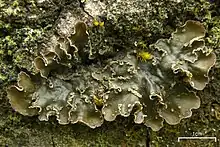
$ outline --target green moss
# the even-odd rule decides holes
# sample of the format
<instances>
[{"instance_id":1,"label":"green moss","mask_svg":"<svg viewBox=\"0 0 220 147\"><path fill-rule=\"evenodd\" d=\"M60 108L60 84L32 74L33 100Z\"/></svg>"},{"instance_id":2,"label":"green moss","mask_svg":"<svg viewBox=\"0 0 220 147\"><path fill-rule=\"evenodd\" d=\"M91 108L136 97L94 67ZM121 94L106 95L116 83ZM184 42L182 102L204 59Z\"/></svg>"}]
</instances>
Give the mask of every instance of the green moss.
<instances>
[{"instance_id":1,"label":"green moss","mask_svg":"<svg viewBox=\"0 0 220 147\"><path fill-rule=\"evenodd\" d=\"M216 49L220 47L220 41L219 43L220 37L220 16L216 17L214 17L210 23L211 26L212 24L212 26L208 32L207 42L208 42L210 46L211 46L215 49Z\"/></svg>"},{"instance_id":2,"label":"green moss","mask_svg":"<svg viewBox=\"0 0 220 147\"><path fill-rule=\"evenodd\" d=\"M12 56L12 52L13 54L12 50L8 50L8 53L6 53L10 56Z\"/></svg>"},{"instance_id":3,"label":"green moss","mask_svg":"<svg viewBox=\"0 0 220 147\"><path fill-rule=\"evenodd\" d=\"M14 61L17 65L18 64L21 63L23 58L25 58L21 55L17 55Z\"/></svg>"},{"instance_id":4,"label":"green moss","mask_svg":"<svg viewBox=\"0 0 220 147\"><path fill-rule=\"evenodd\" d=\"M0 75L0 79L2 80L6 80L7 78L7 77L1 74Z\"/></svg>"},{"instance_id":5,"label":"green moss","mask_svg":"<svg viewBox=\"0 0 220 147\"><path fill-rule=\"evenodd\" d=\"M12 140L9 138L2 136L0 136L0 144L3 146L5 146L9 144L12 144Z\"/></svg>"},{"instance_id":6,"label":"green moss","mask_svg":"<svg viewBox=\"0 0 220 147\"><path fill-rule=\"evenodd\" d=\"M23 16L21 8L19 6L19 2L16 0L12 2L9 6L10 7L7 7L3 9L2 8L4 15L9 16Z\"/></svg>"},{"instance_id":7,"label":"green moss","mask_svg":"<svg viewBox=\"0 0 220 147\"><path fill-rule=\"evenodd\" d=\"M146 49L147 47L147 43L144 42L146 41L141 41L137 42L137 47L139 47L143 49Z\"/></svg>"},{"instance_id":8,"label":"green moss","mask_svg":"<svg viewBox=\"0 0 220 147\"><path fill-rule=\"evenodd\" d=\"M46 30L51 29L51 25L56 18L55 13L53 13L53 17L44 18L44 12L48 15L55 10L56 10L57 6L56 5L52 6L53 5L37 7L37 2L35 1L9 0L11 1L1 1L0 6L0 54L0 69L5 69L0 72L4 77L4 82L13 80L18 77L16 75L17 71L16 67L22 68L26 68L31 71L32 61L33 57L36 55L38 48L37 44L41 41L43 37ZM45 25L40 25L43 23ZM50 21L47 19L50 18Z\"/></svg>"},{"instance_id":9,"label":"green moss","mask_svg":"<svg viewBox=\"0 0 220 147\"><path fill-rule=\"evenodd\" d=\"M4 1L0 1L0 8L4 6L5 5Z\"/></svg>"},{"instance_id":10,"label":"green moss","mask_svg":"<svg viewBox=\"0 0 220 147\"><path fill-rule=\"evenodd\" d=\"M5 39L5 41L9 47L12 46L12 47L16 45L17 45L11 37L12 36L6 36Z\"/></svg>"},{"instance_id":11,"label":"green moss","mask_svg":"<svg viewBox=\"0 0 220 147\"><path fill-rule=\"evenodd\" d=\"M17 124L21 123L21 116L20 116L13 114L9 114L7 118L9 122L13 122L13 123Z\"/></svg>"}]
</instances>

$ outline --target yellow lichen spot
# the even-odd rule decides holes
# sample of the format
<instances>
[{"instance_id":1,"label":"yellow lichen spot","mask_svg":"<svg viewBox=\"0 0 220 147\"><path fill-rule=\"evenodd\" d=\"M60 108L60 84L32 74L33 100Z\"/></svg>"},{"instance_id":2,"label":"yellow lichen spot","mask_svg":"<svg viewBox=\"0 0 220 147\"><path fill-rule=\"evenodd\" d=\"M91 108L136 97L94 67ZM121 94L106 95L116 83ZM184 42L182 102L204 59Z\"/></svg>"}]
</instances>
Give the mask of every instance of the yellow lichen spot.
<instances>
[{"instance_id":1,"label":"yellow lichen spot","mask_svg":"<svg viewBox=\"0 0 220 147\"><path fill-rule=\"evenodd\" d=\"M96 20L93 21L94 26L98 26L99 24L100 23Z\"/></svg>"},{"instance_id":2,"label":"yellow lichen spot","mask_svg":"<svg viewBox=\"0 0 220 147\"><path fill-rule=\"evenodd\" d=\"M153 55L148 52L144 51L141 51L137 53L137 58L141 60L142 61L151 60L153 57Z\"/></svg>"},{"instance_id":3,"label":"yellow lichen spot","mask_svg":"<svg viewBox=\"0 0 220 147\"><path fill-rule=\"evenodd\" d=\"M93 98L93 100L96 106L101 107L102 107L104 102L102 98L100 97L98 97L94 95Z\"/></svg>"},{"instance_id":4,"label":"yellow lichen spot","mask_svg":"<svg viewBox=\"0 0 220 147\"><path fill-rule=\"evenodd\" d=\"M104 26L104 22L102 21L100 21L96 19L93 20L93 25L97 27L98 26L103 27Z\"/></svg>"},{"instance_id":5,"label":"yellow lichen spot","mask_svg":"<svg viewBox=\"0 0 220 147\"><path fill-rule=\"evenodd\" d=\"M104 25L104 22L100 22L99 25L101 27L105 26Z\"/></svg>"}]
</instances>

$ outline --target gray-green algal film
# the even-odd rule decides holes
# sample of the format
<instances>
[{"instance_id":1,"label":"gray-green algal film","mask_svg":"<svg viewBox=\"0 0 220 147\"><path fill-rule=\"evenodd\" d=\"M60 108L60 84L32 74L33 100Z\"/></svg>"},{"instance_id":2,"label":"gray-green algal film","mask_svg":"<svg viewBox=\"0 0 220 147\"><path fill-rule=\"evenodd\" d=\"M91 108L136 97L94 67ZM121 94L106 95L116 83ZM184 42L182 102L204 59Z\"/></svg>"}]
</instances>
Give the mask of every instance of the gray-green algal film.
<instances>
[{"instance_id":1,"label":"gray-green algal film","mask_svg":"<svg viewBox=\"0 0 220 147\"><path fill-rule=\"evenodd\" d=\"M178 124L184 118L192 116L192 109L196 109L200 107L200 100L195 91L203 90L209 80L208 73L211 67L215 64L216 58L215 54L206 48L204 40L205 29L200 22L189 20L182 26L177 29L172 35L170 39L161 39L150 46L153 48L152 59L144 62L137 59L137 53L133 50L127 51L110 59L106 59L100 64L93 63L89 65L83 64L80 56L83 51L83 46L87 43L89 35L87 31L87 25L82 21L77 21L72 33L66 35L54 35L51 39L52 45L42 51L40 55L34 59L34 64L39 73L32 75L22 72L18 75L18 80L17 85L10 86L7 91L10 102L12 106L15 110L23 115L38 115L40 120L47 121L51 115L55 116L60 124L64 124L81 122L92 128L100 127L104 120L113 121L119 115L126 117L130 115L134 115L134 122L140 124L142 123L156 131L163 127L163 120L172 125Z\"/></svg>"}]
</instances>

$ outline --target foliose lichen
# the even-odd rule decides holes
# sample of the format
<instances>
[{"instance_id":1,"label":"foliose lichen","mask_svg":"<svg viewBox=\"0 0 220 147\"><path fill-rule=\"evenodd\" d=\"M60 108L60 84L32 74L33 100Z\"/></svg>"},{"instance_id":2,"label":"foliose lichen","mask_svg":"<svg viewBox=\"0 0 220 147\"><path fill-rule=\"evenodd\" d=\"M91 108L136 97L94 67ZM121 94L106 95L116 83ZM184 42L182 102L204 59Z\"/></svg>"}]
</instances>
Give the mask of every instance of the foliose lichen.
<instances>
[{"instance_id":1,"label":"foliose lichen","mask_svg":"<svg viewBox=\"0 0 220 147\"><path fill-rule=\"evenodd\" d=\"M45 47L40 50L39 56L34 59L34 66L40 72L34 75L22 71L18 76L18 80L17 85L10 86L7 91L10 102L13 108L21 114L31 116L38 115L40 120L48 120L50 116L55 116L60 124L64 124L81 122L92 128L100 126L104 120L113 121L119 115L127 117L133 113L135 123L142 123L156 131L160 129L163 125L163 120L172 125L177 124L184 118L190 117L192 114L191 110L199 108L200 104L200 99L196 94L195 90L203 90L206 85L209 81L208 73L210 69L215 63L216 58L215 54L206 47L204 41L205 29L200 22L190 20L176 30L172 35L170 39L161 39L150 46L153 50L151 57L147 60L141 60L136 56L141 54L134 49L132 50L118 52L113 58L107 58L100 61L89 63L90 59L84 50L87 45L89 36L86 23L82 20L73 17L67 24L61 22L58 24L57 33L51 36L51 40ZM84 12L79 12L82 16Z\"/></svg>"}]
</instances>

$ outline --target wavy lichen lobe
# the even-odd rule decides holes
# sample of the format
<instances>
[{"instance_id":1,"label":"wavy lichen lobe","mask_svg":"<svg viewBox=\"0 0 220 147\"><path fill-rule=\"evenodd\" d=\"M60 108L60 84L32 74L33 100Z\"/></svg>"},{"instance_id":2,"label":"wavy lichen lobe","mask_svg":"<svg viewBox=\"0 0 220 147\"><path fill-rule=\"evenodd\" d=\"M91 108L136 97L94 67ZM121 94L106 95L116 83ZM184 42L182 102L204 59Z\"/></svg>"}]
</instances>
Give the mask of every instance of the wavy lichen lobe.
<instances>
[{"instance_id":1,"label":"wavy lichen lobe","mask_svg":"<svg viewBox=\"0 0 220 147\"><path fill-rule=\"evenodd\" d=\"M74 32L69 36L65 37L61 36L55 36L51 38L54 44L45 50L34 60L35 66L39 71L41 76L37 75L29 75L22 71L18 76L18 81L17 86L10 86L7 91L10 102L13 108L20 113L24 115L38 115L40 120L48 120L51 115L55 116L60 124L64 124L81 122L92 128L100 126L104 120L113 121L119 115L126 117L133 114L135 123L142 123L156 131L158 131L163 125L163 120L172 125L177 124L184 118L192 116L192 109L196 109L200 107L200 100L196 93L197 90L203 90L209 81L208 72L214 66L216 59L215 54L206 48L204 40L205 29L200 22L189 20L172 34L170 39L160 39L156 43L151 45L154 49L152 54L143 51L134 56L134 51L128 51L116 56L111 59L107 59L101 64L83 64L80 60L85 42L89 41L85 23L81 22L76 23ZM150 59L153 62L142 62ZM140 57L142 61L138 60Z\"/></svg>"}]
</instances>

